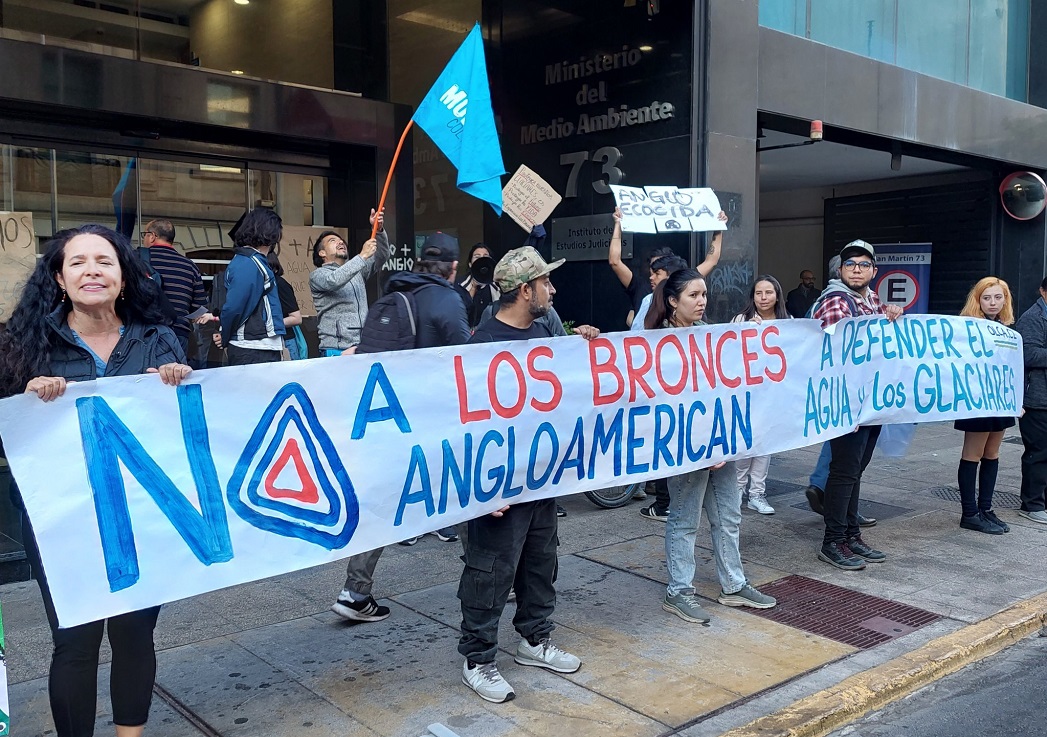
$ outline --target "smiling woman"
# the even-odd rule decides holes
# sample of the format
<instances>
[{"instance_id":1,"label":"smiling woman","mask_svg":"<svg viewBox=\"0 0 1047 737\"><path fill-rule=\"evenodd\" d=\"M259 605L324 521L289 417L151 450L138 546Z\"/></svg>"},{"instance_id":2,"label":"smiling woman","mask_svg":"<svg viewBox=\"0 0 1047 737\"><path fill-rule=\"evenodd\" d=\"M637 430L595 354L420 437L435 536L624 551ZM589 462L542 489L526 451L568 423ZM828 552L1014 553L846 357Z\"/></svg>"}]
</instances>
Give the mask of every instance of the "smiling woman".
<instances>
[{"instance_id":1,"label":"smiling woman","mask_svg":"<svg viewBox=\"0 0 1047 737\"><path fill-rule=\"evenodd\" d=\"M182 349L161 309L159 290L146 275L127 239L102 225L88 225L59 232L49 244L28 281L0 339L0 397L22 392L35 393L43 402L61 398L69 381L90 381L102 376L158 373L164 384L178 385L190 372ZM101 637L107 625L114 654L111 681L114 723L118 737L137 737L147 721L156 666L152 635L159 606L60 630L29 518L22 516L26 553L33 575L39 581L55 645L50 674L50 699L58 737L91 734L96 718L95 682ZM14 488L11 493L20 506L20 497Z\"/></svg>"}]
</instances>

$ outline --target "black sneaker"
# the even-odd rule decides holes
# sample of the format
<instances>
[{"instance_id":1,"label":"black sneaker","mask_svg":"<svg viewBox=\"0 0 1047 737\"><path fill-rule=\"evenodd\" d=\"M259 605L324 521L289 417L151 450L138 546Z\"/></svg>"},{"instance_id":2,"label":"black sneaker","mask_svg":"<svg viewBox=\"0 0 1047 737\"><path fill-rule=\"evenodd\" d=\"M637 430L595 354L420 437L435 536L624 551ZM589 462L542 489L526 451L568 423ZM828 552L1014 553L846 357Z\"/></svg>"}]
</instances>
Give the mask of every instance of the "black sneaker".
<instances>
[{"instance_id":1,"label":"black sneaker","mask_svg":"<svg viewBox=\"0 0 1047 737\"><path fill-rule=\"evenodd\" d=\"M824 491L815 486L811 485L806 488L805 494L809 505L812 511L819 515L824 516Z\"/></svg>"},{"instance_id":2,"label":"black sneaker","mask_svg":"<svg viewBox=\"0 0 1047 737\"><path fill-rule=\"evenodd\" d=\"M887 557L885 553L872 548L864 542L860 534L848 540L847 546L853 554L861 558L867 562L881 562L885 561Z\"/></svg>"},{"instance_id":3,"label":"black sneaker","mask_svg":"<svg viewBox=\"0 0 1047 737\"><path fill-rule=\"evenodd\" d=\"M961 528L972 530L988 534L997 535L1001 535L1006 532L1002 527L994 522L984 513L981 512L975 515L961 517L960 524Z\"/></svg>"},{"instance_id":4,"label":"black sneaker","mask_svg":"<svg viewBox=\"0 0 1047 737\"><path fill-rule=\"evenodd\" d=\"M861 513L857 513L858 523L860 527L871 527L877 525L877 520L874 518L870 518L864 517Z\"/></svg>"},{"instance_id":5,"label":"black sneaker","mask_svg":"<svg viewBox=\"0 0 1047 737\"><path fill-rule=\"evenodd\" d=\"M992 509L983 511L982 510L982 515L994 523L1002 529L1004 533L1008 533L1010 529L1008 525L996 515Z\"/></svg>"},{"instance_id":6,"label":"black sneaker","mask_svg":"<svg viewBox=\"0 0 1047 737\"><path fill-rule=\"evenodd\" d=\"M402 546L412 546L418 543L422 536L414 536L401 541L398 544Z\"/></svg>"},{"instance_id":7,"label":"black sneaker","mask_svg":"<svg viewBox=\"0 0 1047 737\"><path fill-rule=\"evenodd\" d=\"M642 507L639 511L640 515L648 519L664 522L666 522L668 517L668 511L663 512L656 509L655 505L652 504L646 507Z\"/></svg>"},{"instance_id":8,"label":"black sneaker","mask_svg":"<svg viewBox=\"0 0 1047 737\"><path fill-rule=\"evenodd\" d=\"M390 616L390 608L380 605L369 595L366 599L358 602L348 597L339 596L336 602L330 609L346 620L362 622L374 622L383 620Z\"/></svg>"},{"instance_id":9,"label":"black sneaker","mask_svg":"<svg viewBox=\"0 0 1047 737\"><path fill-rule=\"evenodd\" d=\"M556 517L561 518L566 517L568 513L561 505L557 504L556 507Z\"/></svg>"},{"instance_id":10,"label":"black sneaker","mask_svg":"<svg viewBox=\"0 0 1047 737\"><path fill-rule=\"evenodd\" d=\"M818 554L818 559L842 570L861 570L865 568L867 562L862 558L854 555L846 543L831 542L823 545Z\"/></svg>"}]
</instances>

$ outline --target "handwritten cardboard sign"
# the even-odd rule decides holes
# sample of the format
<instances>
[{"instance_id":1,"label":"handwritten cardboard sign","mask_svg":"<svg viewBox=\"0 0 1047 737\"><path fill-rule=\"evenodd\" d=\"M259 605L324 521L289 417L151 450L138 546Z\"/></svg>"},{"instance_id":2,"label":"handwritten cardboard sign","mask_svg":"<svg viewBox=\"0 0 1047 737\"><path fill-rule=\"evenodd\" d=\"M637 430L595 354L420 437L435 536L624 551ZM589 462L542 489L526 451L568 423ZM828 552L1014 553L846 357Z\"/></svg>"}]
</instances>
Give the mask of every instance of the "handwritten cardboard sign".
<instances>
[{"instance_id":1,"label":"handwritten cardboard sign","mask_svg":"<svg viewBox=\"0 0 1047 737\"><path fill-rule=\"evenodd\" d=\"M623 212L622 229L627 232L666 233L694 231L726 230L726 223L720 222L717 217L721 209L718 199L711 188L678 188L674 186L648 186L641 188L610 185L618 206Z\"/></svg>"},{"instance_id":2,"label":"handwritten cardboard sign","mask_svg":"<svg viewBox=\"0 0 1047 737\"><path fill-rule=\"evenodd\" d=\"M32 212L0 212L0 322L5 322L9 317L20 296L22 287L35 266L37 247Z\"/></svg>"},{"instance_id":3,"label":"handwritten cardboard sign","mask_svg":"<svg viewBox=\"0 0 1047 737\"><path fill-rule=\"evenodd\" d=\"M545 221L563 198L545 181L525 165L521 165L510 179L503 190L503 211L507 214L529 234L534 226Z\"/></svg>"},{"instance_id":4,"label":"handwritten cardboard sign","mask_svg":"<svg viewBox=\"0 0 1047 737\"><path fill-rule=\"evenodd\" d=\"M315 268L312 258L314 244L318 236L327 229L338 233L344 239L348 238L347 229L309 226L284 226L280 244L279 259L285 270L284 277L292 286L303 317L316 315L309 284L309 275Z\"/></svg>"}]
</instances>

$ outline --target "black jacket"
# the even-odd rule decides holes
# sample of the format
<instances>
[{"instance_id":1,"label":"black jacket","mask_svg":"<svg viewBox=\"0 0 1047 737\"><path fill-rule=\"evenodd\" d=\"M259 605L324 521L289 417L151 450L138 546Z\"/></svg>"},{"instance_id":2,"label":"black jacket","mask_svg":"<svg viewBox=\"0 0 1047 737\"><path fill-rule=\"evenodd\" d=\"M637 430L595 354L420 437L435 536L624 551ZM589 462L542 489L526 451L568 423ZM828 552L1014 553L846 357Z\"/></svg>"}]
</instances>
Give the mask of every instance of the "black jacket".
<instances>
[{"instance_id":1,"label":"black jacket","mask_svg":"<svg viewBox=\"0 0 1047 737\"><path fill-rule=\"evenodd\" d=\"M176 336L171 328L164 326L126 323L124 332L110 356L104 376L122 376L146 373L147 369L174 362L185 363L186 357ZM50 365L44 376L62 376L69 381L88 381L98 378L94 359L87 350L76 344L73 334L67 323L65 310L61 306L49 315L46 321L51 331L51 352Z\"/></svg>"},{"instance_id":2,"label":"black jacket","mask_svg":"<svg viewBox=\"0 0 1047 737\"><path fill-rule=\"evenodd\" d=\"M1025 389L1023 405L1025 408L1042 410L1047 408L1047 311L1044 301L1041 297L1018 318L1015 328L1022 336L1025 374Z\"/></svg>"},{"instance_id":3,"label":"black jacket","mask_svg":"<svg viewBox=\"0 0 1047 737\"><path fill-rule=\"evenodd\" d=\"M148 368L155 368L171 362L185 363L186 356L177 337L171 328L163 326L126 323L124 332L114 349L107 364L104 377L144 374ZM67 323L65 309L61 305L45 319L50 331L51 353L49 366L44 369L42 376L61 376L68 381L89 381L98 378L94 359L87 350L76 344L73 334ZM17 509L25 510L16 483L12 480L9 491L11 502ZM0 455L4 454L0 443Z\"/></svg>"},{"instance_id":4,"label":"black jacket","mask_svg":"<svg viewBox=\"0 0 1047 737\"><path fill-rule=\"evenodd\" d=\"M420 348L466 344L471 335L467 320L465 304L454 285L438 275L405 272L396 274L388 280L386 287L387 292L402 291L411 293L418 313L418 329L416 347Z\"/></svg>"}]
</instances>

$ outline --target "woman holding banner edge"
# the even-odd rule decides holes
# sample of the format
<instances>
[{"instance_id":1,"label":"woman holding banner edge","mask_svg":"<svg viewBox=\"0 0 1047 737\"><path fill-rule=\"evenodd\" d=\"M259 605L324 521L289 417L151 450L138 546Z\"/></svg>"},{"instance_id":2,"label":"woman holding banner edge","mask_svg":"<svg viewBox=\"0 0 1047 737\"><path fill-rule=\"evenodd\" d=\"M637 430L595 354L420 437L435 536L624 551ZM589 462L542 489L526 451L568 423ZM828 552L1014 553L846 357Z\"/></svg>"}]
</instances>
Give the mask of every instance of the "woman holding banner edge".
<instances>
[{"instance_id":1,"label":"woman holding banner edge","mask_svg":"<svg viewBox=\"0 0 1047 737\"><path fill-rule=\"evenodd\" d=\"M791 316L787 310L781 285L773 276L764 274L757 277L751 288L749 301L743 311L732 319L731 323L752 322L759 323L776 319L790 319ZM747 507L763 515L773 515L776 510L766 501L766 481L769 470L771 455L764 455L736 461L737 481L744 497L748 485L748 498Z\"/></svg>"},{"instance_id":2,"label":"woman holding banner edge","mask_svg":"<svg viewBox=\"0 0 1047 737\"><path fill-rule=\"evenodd\" d=\"M661 608L689 622L706 623L711 619L696 597L693 582L695 571L695 542L703 507L707 513L711 529L713 555L721 588L717 601L727 606L767 609L778 604L774 598L760 592L747 581L739 551L739 531L741 520L741 491L736 479L734 463L721 462L709 468L703 468L667 478L670 500L665 537L666 559L670 579ZM657 287L645 325L649 329L686 329L706 324L702 321L707 301L707 283L697 270L689 268L674 272Z\"/></svg>"},{"instance_id":3,"label":"woman holding banner edge","mask_svg":"<svg viewBox=\"0 0 1047 737\"><path fill-rule=\"evenodd\" d=\"M0 339L0 396L34 392L44 402L62 397L69 382L94 380L98 377L157 373L162 382L176 387L191 372L180 344L160 310L159 288L150 280L126 238L101 225L86 225L56 233L30 277ZM159 612L158 606L68 628L59 627L30 520L23 514L25 549L31 569L39 583L54 643L49 679L49 695L57 737L88 737L94 734L99 651L103 630L107 628L112 651L111 696L116 737L139 737L148 718L156 667L153 633ZM13 502L24 509L16 487L12 484Z\"/></svg>"},{"instance_id":4,"label":"woman holding banner edge","mask_svg":"<svg viewBox=\"0 0 1047 737\"><path fill-rule=\"evenodd\" d=\"M964 432L964 441L957 473L957 477L961 498L961 528L997 535L1009 532L1009 526L996 515L991 506L999 467L999 451L1006 429L1015 426L1014 417L956 419L953 427ZM1010 326L1015 322L1011 292L1006 282L991 276L980 279L970 291L959 315L995 321Z\"/></svg>"}]
</instances>

